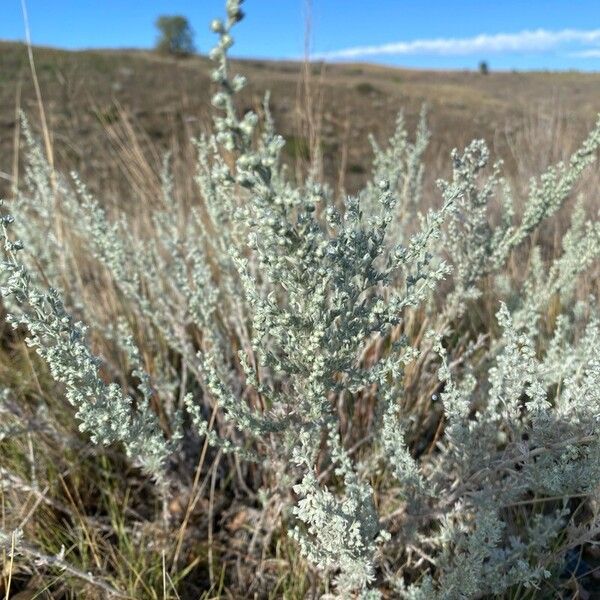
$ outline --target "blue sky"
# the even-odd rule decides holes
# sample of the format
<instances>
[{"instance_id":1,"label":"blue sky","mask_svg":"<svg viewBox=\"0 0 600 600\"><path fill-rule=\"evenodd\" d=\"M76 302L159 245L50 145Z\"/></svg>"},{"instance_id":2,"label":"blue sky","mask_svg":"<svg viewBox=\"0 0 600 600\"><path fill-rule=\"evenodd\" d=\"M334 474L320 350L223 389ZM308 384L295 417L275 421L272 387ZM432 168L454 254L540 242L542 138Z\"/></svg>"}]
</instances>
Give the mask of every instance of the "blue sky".
<instances>
[{"instance_id":1,"label":"blue sky","mask_svg":"<svg viewBox=\"0 0 600 600\"><path fill-rule=\"evenodd\" d=\"M492 69L567 69L600 70L600 0L311 0L246 0L247 19L239 25L233 54L244 57L297 58L303 55L307 6L312 5L311 54L328 60L365 61L413 67L438 68L476 68L481 59L487 61ZM214 39L207 26L211 19L223 13L223 0L26 0L33 43L73 49L105 47L152 47L156 37L154 21L160 14L182 14L188 17L195 31L198 50L206 53ZM0 39L23 40L24 34L21 0L3 0Z\"/></svg>"}]
</instances>

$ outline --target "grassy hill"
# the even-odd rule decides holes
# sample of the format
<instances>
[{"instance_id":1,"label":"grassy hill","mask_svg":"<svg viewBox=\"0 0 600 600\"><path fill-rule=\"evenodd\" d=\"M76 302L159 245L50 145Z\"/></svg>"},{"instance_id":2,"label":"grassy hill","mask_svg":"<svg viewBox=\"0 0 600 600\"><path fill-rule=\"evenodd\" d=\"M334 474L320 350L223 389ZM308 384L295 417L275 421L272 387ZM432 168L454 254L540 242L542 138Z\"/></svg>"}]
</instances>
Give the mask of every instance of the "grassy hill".
<instances>
[{"instance_id":1,"label":"grassy hill","mask_svg":"<svg viewBox=\"0 0 600 600\"><path fill-rule=\"evenodd\" d=\"M369 146L365 142L369 133L382 140L391 129L398 110L403 109L408 123L413 126L424 103L428 108L428 122L433 134L428 164L448 165L447 154L452 147L463 145L475 137L484 137L498 156L506 159L510 170L521 160L552 160L555 154L569 151L592 123L600 107L600 74L533 72L492 72L487 75L474 72L420 71L362 64L306 65L290 62L243 60L235 65L251 82L242 99L249 106L260 106L265 90L271 90L271 104L277 126L287 139L286 153L291 166L302 162L319 147L326 178L352 192L362 183L370 163ZM107 191L122 191L123 165L115 164L115 144L123 150L133 146L157 169L162 150L184 146L188 138L201 132L210 120L210 60L201 56L178 60L146 51L128 50L72 52L46 48L34 48L34 57L58 166L80 170L85 179ZM35 124L40 120L24 44L0 42L0 169L4 186L18 166L14 161L16 106L20 106ZM144 176L128 173L129 178L144 180Z\"/></svg>"}]
</instances>

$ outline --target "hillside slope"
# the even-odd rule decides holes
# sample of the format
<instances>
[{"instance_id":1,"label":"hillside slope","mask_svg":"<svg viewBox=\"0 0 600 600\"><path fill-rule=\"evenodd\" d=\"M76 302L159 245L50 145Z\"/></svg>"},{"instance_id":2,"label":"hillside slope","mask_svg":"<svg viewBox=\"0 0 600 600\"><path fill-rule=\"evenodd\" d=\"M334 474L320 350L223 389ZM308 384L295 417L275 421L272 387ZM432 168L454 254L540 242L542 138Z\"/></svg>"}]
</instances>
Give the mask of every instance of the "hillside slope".
<instances>
[{"instance_id":1,"label":"hillside slope","mask_svg":"<svg viewBox=\"0 0 600 600\"><path fill-rule=\"evenodd\" d=\"M568 139L560 140L567 151L592 123L600 107L600 74L566 73L491 73L487 75L471 72L421 71L360 64L311 65L308 80L302 63L243 60L235 64L251 83L243 98L248 106L260 106L265 90L271 90L271 105L278 128L288 139L286 150L291 163L304 159L319 138L326 177L337 182L342 167L346 190L352 191L362 182L369 164L369 145L364 143L369 132L380 139L390 131L399 108L404 110L409 125L415 124L422 104L428 105L428 120L432 132L431 157L446 165L448 150L481 136L491 143L497 155L512 161L510 142L517 134L538 135L522 128L541 129L568 125ZM34 56L58 164L79 169L87 180L104 187L115 185L114 165L110 165L111 143L105 128L114 126L122 112L127 113L138 136L145 137L140 147L164 149L202 131L210 116L210 61L203 56L177 60L146 51L67 51L35 47ZM35 123L40 121L24 44L2 42L0 48L0 171L9 176L15 169L14 154L15 108L18 103Z\"/></svg>"}]
</instances>

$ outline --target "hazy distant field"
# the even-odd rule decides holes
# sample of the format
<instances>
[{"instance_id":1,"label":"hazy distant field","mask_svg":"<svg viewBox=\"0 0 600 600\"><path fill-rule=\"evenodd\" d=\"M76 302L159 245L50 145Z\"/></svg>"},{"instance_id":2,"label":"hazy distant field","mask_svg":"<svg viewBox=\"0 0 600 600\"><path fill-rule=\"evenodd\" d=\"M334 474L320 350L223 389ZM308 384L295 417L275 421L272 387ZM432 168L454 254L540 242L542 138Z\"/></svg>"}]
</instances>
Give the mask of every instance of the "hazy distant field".
<instances>
[{"instance_id":1,"label":"hazy distant field","mask_svg":"<svg viewBox=\"0 0 600 600\"><path fill-rule=\"evenodd\" d=\"M432 135L427 161L446 166L449 149L466 144L475 137L484 137L497 156L507 160L509 170L514 168L514 153L530 147L542 164L557 157L551 154L568 152L590 127L600 106L600 74L569 72L490 72L487 76L476 72L417 71L362 64L312 64L308 81L303 64L290 62L244 61L234 65L249 77L250 85L243 95L249 107L259 107L265 90L272 90L272 108L279 131L288 139L286 153L290 164L305 158L317 138L323 155L325 176L332 182L340 181L340 167L348 192L355 191L365 180L371 154L366 138L369 133L381 140L393 124L398 109L404 109L410 131L424 102L428 107L428 120ZM129 116L142 146L158 167L161 153L148 152L149 147L166 150L173 141L183 146L189 137L207 129L210 123L210 61L203 56L177 60L145 51L97 51L71 52L36 47L34 56L59 166L75 167L89 183L101 185L104 191L119 185L123 175L115 176L115 161L106 127L117 129L120 109ZM9 175L13 167L15 107L18 102L35 124L38 113L24 45L0 42L0 170ZM560 150L555 137L550 145L538 144L540 134L560 133ZM306 81L312 102L306 103ZM307 124L307 111L312 115L312 125Z\"/></svg>"}]
</instances>

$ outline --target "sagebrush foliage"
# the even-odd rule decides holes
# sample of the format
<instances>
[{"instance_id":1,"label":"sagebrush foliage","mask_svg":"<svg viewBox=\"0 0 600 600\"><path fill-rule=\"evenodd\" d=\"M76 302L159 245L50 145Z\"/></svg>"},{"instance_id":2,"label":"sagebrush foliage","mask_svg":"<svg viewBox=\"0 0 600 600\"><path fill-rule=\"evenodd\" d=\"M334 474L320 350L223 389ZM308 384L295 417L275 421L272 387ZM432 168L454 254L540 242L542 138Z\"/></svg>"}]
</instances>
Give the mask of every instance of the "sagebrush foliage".
<instances>
[{"instance_id":1,"label":"sagebrush foliage","mask_svg":"<svg viewBox=\"0 0 600 600\"><path fill-rule=\"evenodd\" d=\"M422 212L423 156L429 137L423 113L414 141L410 141L401 115L386 148L374 144L373 178L356 197L339 198L312 176L295 185L280 162L284 140L276 134L266 99L262 116L252 111L239 116L235 96L246 85L243 77L230 75L227 53L233 42L231 30L242 17L239 0L227 0L227 19L211 23L220 40L210 56L215 61L214 134L197 139L199 202L191 208L176 204L166 160L159 208L148 219L146 234L139 236L126 216L111 218L74 175L68 180L53 172L26 126L29 161L27 184L3 217L4 260L2 294L13 324L22 326L74 408L82 429L98 444L122 443L129 458L159 480L164 493L186 463L181 449L184 442L199 435L221 450L263 464L265 492L285 507L284 520L299 548L339 597L377 598L385 590L410 599L456 598L501 595L517 585L534 588L559 573L565 551L595 536L600 525L595 514L575 519L574 497L581 505L600 485L600 369L597 297L575 303L576 282L599 264L600 222L587 220L583 204L577 203L561 254L549 262L532 242L525 281L510 281L504 275L508 261L571 198L582 172L598 158L600 121L568 163L555 165L532 182L519 210L499 163L488 169L489 151L481 139L452 154L452 178L440 183L439 209ZM491 288L497 300L497 326L476 333L459 330L467 312ZM102 376L85 328L77 319L87 322L107 354ZM373 417L360 431L353 431L354 413L369 403ZM124 364L138 382L126 390L115 381ZM111 291L105 304L85 291L92 283ZM557 297L562 311L552 326L542 321ZM85 274L78 267L82 254L89 262Z\"/></svg>"}]
</instances>

